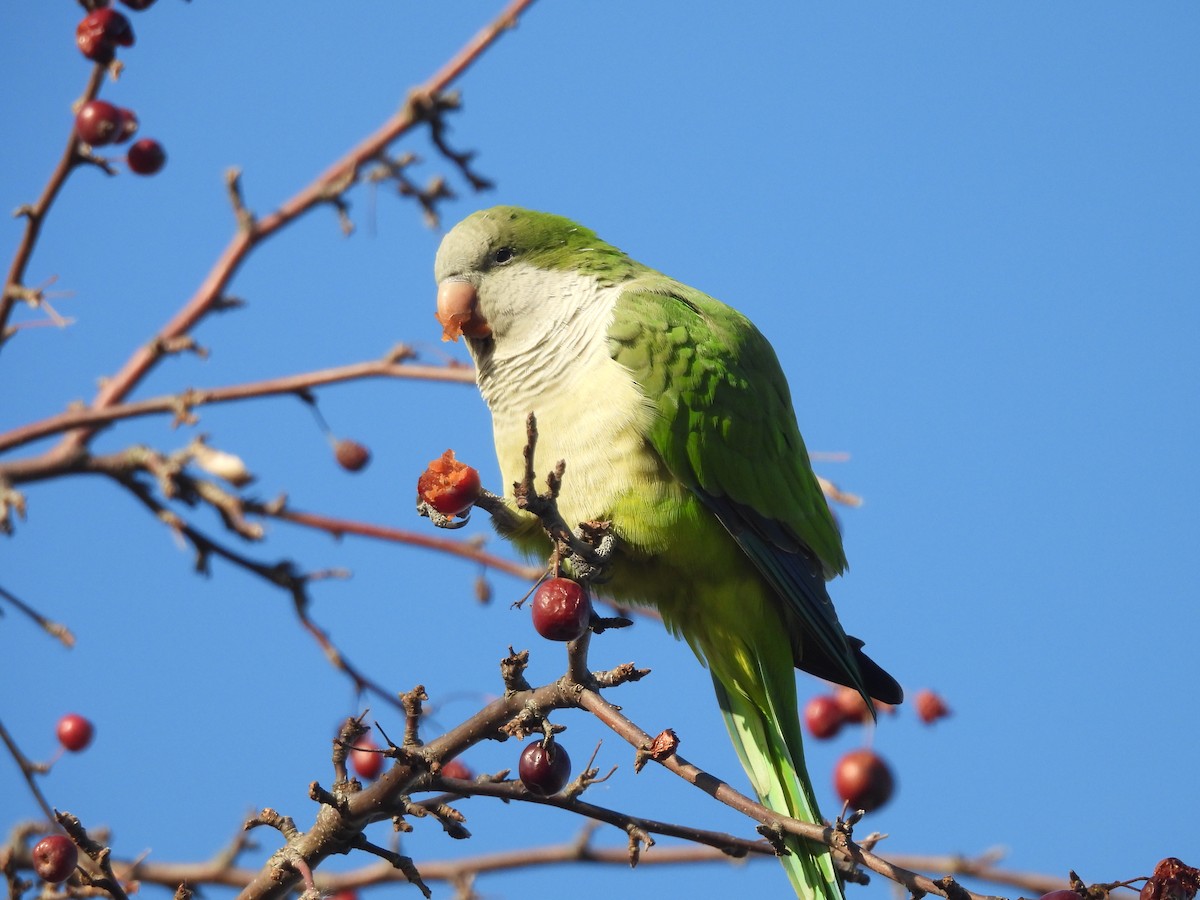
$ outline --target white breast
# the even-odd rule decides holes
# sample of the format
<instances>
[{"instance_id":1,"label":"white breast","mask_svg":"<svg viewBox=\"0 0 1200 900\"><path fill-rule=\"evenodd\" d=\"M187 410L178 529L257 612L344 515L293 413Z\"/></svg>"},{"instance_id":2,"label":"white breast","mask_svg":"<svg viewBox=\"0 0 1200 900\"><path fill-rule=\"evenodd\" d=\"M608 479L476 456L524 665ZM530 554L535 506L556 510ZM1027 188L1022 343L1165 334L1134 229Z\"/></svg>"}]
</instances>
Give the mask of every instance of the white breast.
<instances>
[{"instance_id":1,"label":"white breast","mask_svg":"<svg viewBox=\"0 0 1200 900\"><path fill-rule=\"evenodd\" d=\"M559 504L565 520L571 524L607 516L618 493L654 475L655 463L644 440L651 417L650 405L629 372L609 357L606 336L620 287L600 285L594 278L559 272L530 274L520 272L518 306L534 296L539 308L522 311L488 353L477 358L479 388L492 413L495 444L507 495L523 475L527 416L536 414L539 434L535 463L540 488L544 488L544 477L561 458L567 464Z\"/></svg>"}]
</instances>

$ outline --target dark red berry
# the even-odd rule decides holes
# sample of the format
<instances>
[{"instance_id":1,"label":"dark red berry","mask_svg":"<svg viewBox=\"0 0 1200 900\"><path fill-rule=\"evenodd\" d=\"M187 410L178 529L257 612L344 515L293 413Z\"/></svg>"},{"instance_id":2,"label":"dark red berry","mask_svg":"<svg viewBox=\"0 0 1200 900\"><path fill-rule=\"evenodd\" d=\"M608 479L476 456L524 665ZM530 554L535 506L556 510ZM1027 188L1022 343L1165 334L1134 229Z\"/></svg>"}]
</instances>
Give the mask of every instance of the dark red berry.
<instances>
[{"instance_id":1,"label":"dark red berry","mask_svg":"<svg viewBox=\"0 0 1200 900\"><path fill-rule=\"evenodd\" d=\"M581 585L567 578L557 577L547 580L538 586L532 601L532 617L534 626L538 633L549 640L562 641L574 641L585 633L591 621L591 604L586 592Z\"/></svg>"},{"instance_id":2,"label":"dark red berry","mask_svg":"<svg viewBox=\"0 0 1200 900\"><path fill-rule=\"evenodd\" d=\"M131 139L136 133L139 126L139 122L136 115L131 109L121 108L118 111L118 125L117 132L111 141L114 143L123 143Z\"/></svg>"},{"instance_id":3,"label":"dark red berry","mask_svg":"<svg viewBox=\"0 0 1200 900\"><path fill-rule=\"evenodd\" d=\"M118 139L123 130L121 110L112 104L102 100L91 100L81 106L76 116L75 125L76 132L83 141L94 146L100 146L111 143Z\"/></svg>"},{"instance_id":4,"label":"dark red berry","mask_svg":"<svg viewBox=\"0 0 1200 900\"><path fill-rule=\"evenodd\" d=\"M463 780L472 780L474 776L469 767L459 759L453 759L446 763L441 767L440 774L445 777Z\"/></svg>"},{"instance_id":5,"label":"dark red berry","mask_svg":"<svg viewBox=\"0 0 1200 900\"><path fill-rule=\"evenodd\" d=\"M542 740L537 740L524 748L519 761L518 774L523 785L531 792L543 796L549 796L561 791L569 779L571 770L569 757L564 748L554 741L545 747Z\"/></svg>"},{"instance_id":6,"label":"dark red berry","mask_svg":"<svg viewBox=\"0 0 1200 900\"><path fill-rule=\"evenodd\" d=\"M884 760L870 749L859 749L845 754L837 763L834 774L834 784L838 795L854 809L872 811L884 805L891 798L895 785L894 777Z\"/></svg>"},{"instance_id":7,"label":"dark red berry","mask_svg":"<svg viewBox=\"0 0 1200 900\"><path fill-rule=\"evenodd\" d=\"M92 741L94 734L94 726L89 720L76 713L70 713L62 717L58 722L56 731L58 739L64 748L72 752L78 752L84 750Z\"/></svg>"},{"instance_id":8,"label":"dark red berry","mask_svg":"<svg viewBox=\"0 0 1200 900\"><path fill-rule=\"evenodd\" d=\"M333 894L330 900L358 900L358 892L352 889L344 889Z\"/></svg>"},{"instance_id":9,"label":"dark red berry","mask_svg":"<svg viewBox=\"0 0 1200 900\"><path fill-rule=\"evenodd\" d=\"M923 723L930 724L949 715L950 710L939 694L927 689L922 689L915 695L914 702L917 714Z\"/></svg>"},{"instance_id":10,"label":"dark red berry","mask_svg":"<svg viewBox=\"0 0 1200 900\"><path fill-rule=\"evenodd\" d=\"M161 145L155 140L144 138L132 144L127 154L127 163L131 171L141 175L152 175L161 170L166 160L166 155Z\"/></svg>"},{"instance_id":11,"label":"dark red berry","mask_svg":"<svg viewBox=\"0 0 1200 900\"><path fill-rule=\"evenodd\" d=\"M473 468L456 460L452 450L447 450L441 457L432 461L419 479L417 487L419 499L427 503L445 516L462 516L469 510L479 495L482 488L479 473Z\"/></svg>"},{"instance_id":12,"label":"dark red berry","mask_svg":"<svg viewBox=\"0 0 1200 900\"><path fill-rule=\"evenodd\" d=\"M381 773L384 762L384 755L379 752L376 744L367 736L363 736L356 741L350 752L351 762L356 773L362 778L370 780L376 778Z\"/></svg>"},{"instance_id":13,"label":"dark red berry","mask_svg":"<svg viewBox=\"0 0 1200 900\"><path fill-rule=\"evenodd\" d=\"M347 439L341 439L335 443L335 457L339 465L347 471L357 472L366 467L370 460L371 456L369 449L361 443Z\"/></svg>"},{"instance_id":14,"label":"dark red berry","mask_svg":"<svg viewBox=\"0 0 1200 900\"><path fill-rule=\"evenodd\" d=\"M31 854L34 868L38 876L48 883L56 884L64 881L74 872L78 859L78 851L75 845L65 834L53 834L44 838L35 845Z\"/></svg>"},{"instance_id":15,"label":"dark red berry","mask_svg":"<svg viewBox=\"0 0 1200 900\"><path fill-rule=\"evenodd\" d=\"M836 735L840 730L844 721L844 717L841 706L833 696L827 695L820 695L812 698L806 705L804 712L804 721L809 731L818 739L829 739Z\"/></svg>"},{"instance_id":16,"label":"dark red berry","mask_svg":"<svg viewBox=\"0 0 1200 900\"><path fill-rule=\"evenodd\" d=\"M150 7L156 0L121 0L122 3L128 7L136 11L141 11Z\"/></svg>"},{"instance_id":17,"label":"dark red berry","mask_svg":"<svg viewBox=\"0 0 1200 900\"><path fill-rule=\"evenodd\" d=\"M1061 889L1046 893L1039 898L1039 900L1082 900L1081 895L1075 891L1067 889Z\"/></svg>"},{"instance_id":18,"label":"dark red berry","mask_svg":"<svg viewBox=\"0 0 1200 900\"><path fill-rule=\"evenodd\" d=\"M135 40L133 31L127 18L119 12L110 8L100 8L88 14L78 25L76 35L77 45L85 57L101 64L108 64L114 57L117 46L132 46Z\"/></svg>"},{"instance_id":19,"label":"dark red berry","mask_svg":"<svg viewBox=\"0 0 1200 900\"><path fill-rule=\"evenodd\" d=\"M835 699L841 708L844 722L861 723L865 722L871 718L871 708L867 706L867 702L857 690L844 686L838 686L835 692Z\"/></svg>"}]
</instances>

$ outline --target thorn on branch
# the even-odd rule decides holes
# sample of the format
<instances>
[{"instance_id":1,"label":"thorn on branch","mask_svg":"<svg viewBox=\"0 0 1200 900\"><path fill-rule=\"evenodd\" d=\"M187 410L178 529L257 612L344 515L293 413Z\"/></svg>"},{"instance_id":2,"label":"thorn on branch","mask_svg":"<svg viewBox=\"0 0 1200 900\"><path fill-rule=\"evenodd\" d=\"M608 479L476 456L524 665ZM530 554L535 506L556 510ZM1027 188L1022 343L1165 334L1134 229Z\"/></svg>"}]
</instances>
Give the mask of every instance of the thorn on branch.
<instances>
[{"instance_id":1,"label":"thorn on branch","mask_svg":"<svg viewBox=\"0 0 1200 900\"><path fill-rule=\"evenodd\" d=\"M210 306L210 310L214 312L225 312L243 308L248 304L244 299L233 296L226 295L222 295L213 300Z\"/></svg>"},{"instance_id":2,"label":"thorn on branch","mask_svg":"<svg viewBox=\"0 0 1200 900\"><path fill-rule=\"evenodd\" d=\"M256 217L245 207L241 183L241 170L235 166L227 170L225 178L228 195L236 217L239 229L247 233L252 232L256 226Z\"/></svg>"}]
</instances>

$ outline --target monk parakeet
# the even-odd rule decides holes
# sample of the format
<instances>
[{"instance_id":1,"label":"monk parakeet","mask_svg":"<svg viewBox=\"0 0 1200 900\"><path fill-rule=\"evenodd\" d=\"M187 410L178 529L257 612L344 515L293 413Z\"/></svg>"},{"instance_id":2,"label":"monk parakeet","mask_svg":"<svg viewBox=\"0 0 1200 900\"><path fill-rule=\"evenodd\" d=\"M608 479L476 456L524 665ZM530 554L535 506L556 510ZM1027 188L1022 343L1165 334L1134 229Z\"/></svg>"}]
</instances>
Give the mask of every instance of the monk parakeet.
<instances>
[{"instance_id":1,"label":"monk parakeet","mask_svg":"<svg viewBox=\"0 0 1200 900\"><path fill-rule=\"evenodd\" d=\"M781 814L810 822L822 822L804 763L794 666L891 704L903 699L898 683L861 652L862 642L844 634L824 585L847 567L840 536L809 462L784 376L772 347L748 319L732 308L637 261L567 218L503 205L474 213L448 232L437 251L438 315L448 338L463 335L477 368L477 383L492 416L495 446L505 484L523 480L527 416L537 414L537 459L544 471L562 459L567 464L557 505L567 524L609 520L617 545L605 582L595 589L624 604L650 604L708 667L729 733L761 803ZM793 837L782 860L798 897L841 900L842 890L829 853ZM545 554L550 547L538 522L512 504L513 516L497 525L522 551Z\"/></svg>"}]
</instances>

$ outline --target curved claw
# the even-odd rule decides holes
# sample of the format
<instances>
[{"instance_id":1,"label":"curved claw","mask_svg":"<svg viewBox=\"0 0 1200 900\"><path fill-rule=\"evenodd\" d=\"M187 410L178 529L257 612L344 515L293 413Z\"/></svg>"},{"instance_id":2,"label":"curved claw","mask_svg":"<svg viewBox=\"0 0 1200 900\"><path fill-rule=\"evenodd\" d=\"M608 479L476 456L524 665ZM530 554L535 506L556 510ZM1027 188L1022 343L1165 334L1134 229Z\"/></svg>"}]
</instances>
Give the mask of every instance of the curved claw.
<instances>
[{"instance_id":1,"label":"curved claw","mask_svg":"<svg viewBox=\"0 0 1200 900\"><path fill-rule=\"evenodd\" d=\"M465 514L461 520L457 520L442 513L422 499L417 504L418 515L429 518L436 527L451 530L455 530L466 526L470 519L470 513Z\"/></svg>"}]
</instances>

